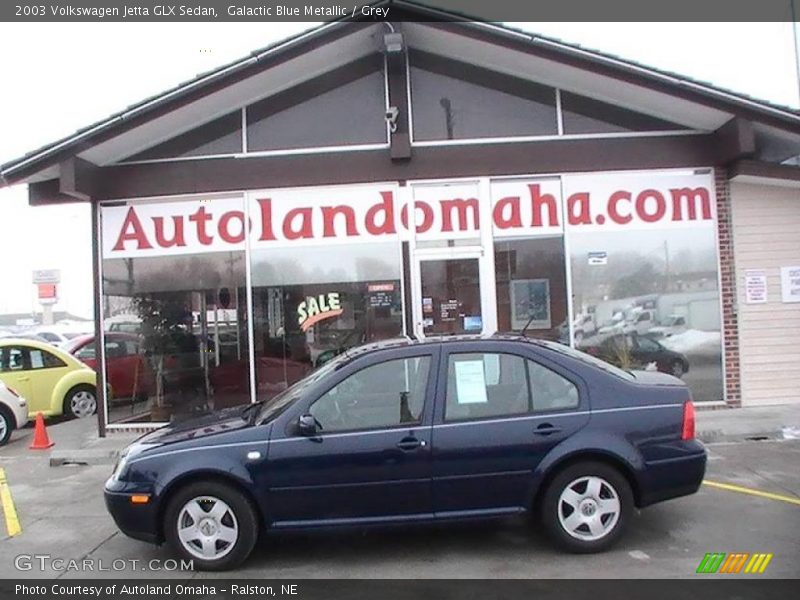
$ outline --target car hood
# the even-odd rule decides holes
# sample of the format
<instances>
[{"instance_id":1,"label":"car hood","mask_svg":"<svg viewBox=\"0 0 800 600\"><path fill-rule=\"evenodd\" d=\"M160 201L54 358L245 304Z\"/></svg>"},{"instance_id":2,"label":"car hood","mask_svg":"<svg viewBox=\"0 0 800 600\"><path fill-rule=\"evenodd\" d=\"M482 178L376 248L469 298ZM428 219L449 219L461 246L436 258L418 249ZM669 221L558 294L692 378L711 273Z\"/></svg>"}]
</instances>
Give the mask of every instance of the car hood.
<instances>
[{"instance_id":1,"label":"car hood","mask_svg":"<svg viewBox=\"0 0 800 600\"><path fill-rule=\"evenodd\" d=\"M684 387L687 385L680 379L668 374L657 371L634 370L630 372L635 378L637 382L647 385L676 386L680 386Z\"/></svg>"},{"instance_id":2,"label":"car hood","mask_svg":"<svg viewBox=\"0 0 800 600\"><path fill-rule=\"evenodd\" d=\"M246 406L240 406L207 413L170 424L147 434L137 440L136 444L161 445L188 441L217 435L252 426L247 417L249 413L245 413Z\"/></svg>"}]
</instances>

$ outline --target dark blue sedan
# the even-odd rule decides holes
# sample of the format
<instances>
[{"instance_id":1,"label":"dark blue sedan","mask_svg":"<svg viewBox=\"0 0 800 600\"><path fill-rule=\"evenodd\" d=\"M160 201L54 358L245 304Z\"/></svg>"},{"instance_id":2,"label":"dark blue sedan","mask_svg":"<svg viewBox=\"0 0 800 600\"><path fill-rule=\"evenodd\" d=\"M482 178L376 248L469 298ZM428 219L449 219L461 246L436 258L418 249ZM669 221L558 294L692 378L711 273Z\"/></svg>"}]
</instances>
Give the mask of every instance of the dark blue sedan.
<instances>
[{"instance_id":1,"label":"dark blue sedan","mask_svg":"<svg viewBox=\"0 0 800 600\"><path fill-rule=\"evenodd\" d=\"M245 560L264 531L348 525L355 526L488 518L531 512L554 541L570 552L603 551L619 539L635 508L696 492L703 478L707 458L703 446L694 439L694 413L690 393L679 379L658 372L627 372L558 344L510 336L437 338L423 342L391 341L349 350L268 402L227 410L162 428L141 438L127 449L105 487L106 505L120 529L131 537L155 543L166 542L201 569L229 569Z\"/></svg>"}]
</instances>

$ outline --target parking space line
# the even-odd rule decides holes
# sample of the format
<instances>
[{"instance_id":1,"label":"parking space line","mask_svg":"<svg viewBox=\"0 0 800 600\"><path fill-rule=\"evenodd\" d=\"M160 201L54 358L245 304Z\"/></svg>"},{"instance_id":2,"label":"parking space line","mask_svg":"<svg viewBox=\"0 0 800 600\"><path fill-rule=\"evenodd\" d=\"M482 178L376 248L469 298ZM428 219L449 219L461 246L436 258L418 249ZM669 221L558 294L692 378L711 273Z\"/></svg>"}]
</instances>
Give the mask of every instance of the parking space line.
<instances>
[{"instance_id":1,"label":"parking space line","mask_svg":"<svg viewBox=\"0 0 800 600\"><path fill-rule=\"evenodd\" d=\"M17 515L10 489L8 485L4 469L0 467L0 500L5 518L7 534L12 537L20 534L22 530Z\"/></svg>"},{"instance_id":2,"label":"parking space line","mask_svg":"<svg viewBox=\"0 0 800 600\"><path fill-rule=\"evenodd\" d=\"M707 480L703 480L703 484L712 487L765 498L784 502L796 505L800 505L800 498L767 492L760 490L736 485L723 483Z\"/></svg>"}]
</instances>

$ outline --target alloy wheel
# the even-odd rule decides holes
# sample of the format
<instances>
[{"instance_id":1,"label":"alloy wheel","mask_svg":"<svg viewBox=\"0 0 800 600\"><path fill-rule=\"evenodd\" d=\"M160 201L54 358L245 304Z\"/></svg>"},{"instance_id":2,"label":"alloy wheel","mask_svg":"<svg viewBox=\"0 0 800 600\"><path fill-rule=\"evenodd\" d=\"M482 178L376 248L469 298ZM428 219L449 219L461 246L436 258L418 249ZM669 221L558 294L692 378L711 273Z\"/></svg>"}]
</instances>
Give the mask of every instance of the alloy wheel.
<instances>
[{"instance_id":1,"label":"alloy wheel","mask_svg":"<svg viewBox=\"0 0 800 600\"><path fill-rule=\"evenodd\" d=\"M239 536L239 526L235 515L229 505L221 499L211 496L201 496L189 500L182 508L179 513L177 527L179 540L186 551L193 556L206 560L215 560L223 558L233 549Z\"/></svg>"},{"instance_id":2,"label":"alloy wheel","mask_svg":"<svg viewBox=\"0 0 800 600\"><path fill-rule=\"evenodd\" d=\"M569 535L577 539L585 541L593 541L601 539L610 533L616 525L620 516L621 506L618 493L609 482L602 478L595 476L583 476L574 480L563 489L558 502L558 516L560 524Z\"/></svg>"}]
</instances>

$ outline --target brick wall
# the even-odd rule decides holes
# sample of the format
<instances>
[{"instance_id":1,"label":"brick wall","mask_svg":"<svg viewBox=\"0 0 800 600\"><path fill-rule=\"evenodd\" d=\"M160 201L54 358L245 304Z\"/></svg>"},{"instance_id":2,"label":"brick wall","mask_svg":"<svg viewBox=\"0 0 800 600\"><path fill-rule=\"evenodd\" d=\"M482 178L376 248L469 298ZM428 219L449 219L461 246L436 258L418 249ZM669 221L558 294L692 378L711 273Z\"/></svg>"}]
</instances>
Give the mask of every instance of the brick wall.
<instances>
[{"instance_id":1,"label":"brick wall","mask_svg":"<svg viewBox=\"0 0 800 600\"><path fill-rule=\"evenodd\" d=\"M715 172L715 181L717 204L717 221L720 267L722 313L723 359L725 363L725 397L729 407L741 407L741 400L738 317L736 311L736 278L734 264L730 193L726 170L718 168Z\"/></svg>"}]
</instances>

